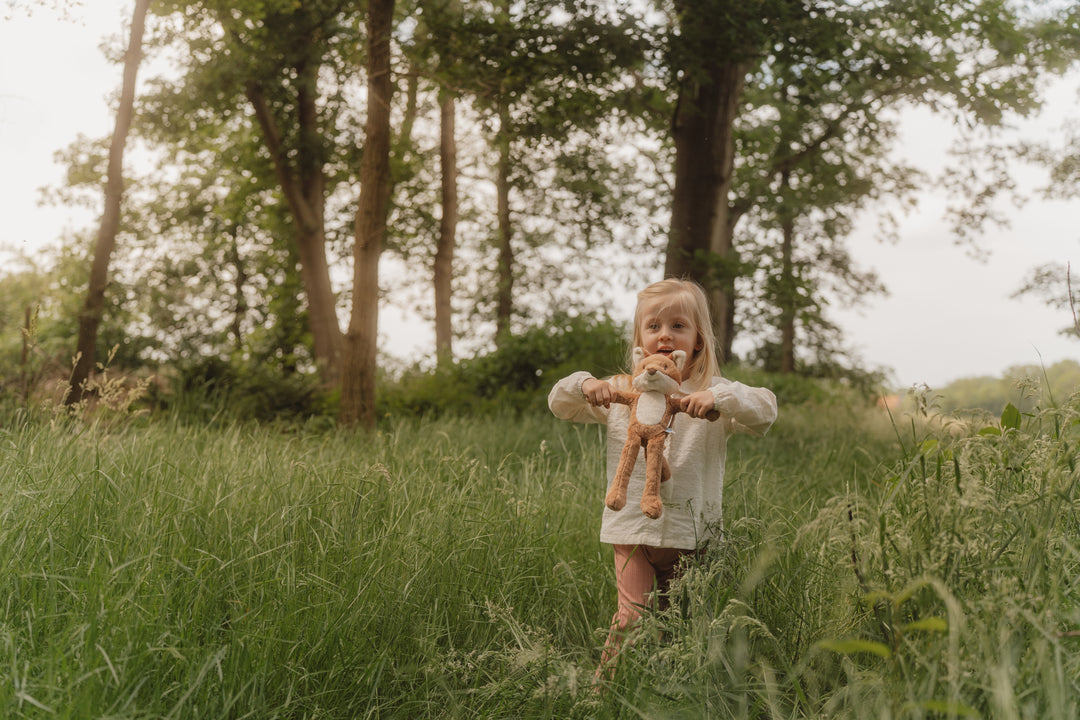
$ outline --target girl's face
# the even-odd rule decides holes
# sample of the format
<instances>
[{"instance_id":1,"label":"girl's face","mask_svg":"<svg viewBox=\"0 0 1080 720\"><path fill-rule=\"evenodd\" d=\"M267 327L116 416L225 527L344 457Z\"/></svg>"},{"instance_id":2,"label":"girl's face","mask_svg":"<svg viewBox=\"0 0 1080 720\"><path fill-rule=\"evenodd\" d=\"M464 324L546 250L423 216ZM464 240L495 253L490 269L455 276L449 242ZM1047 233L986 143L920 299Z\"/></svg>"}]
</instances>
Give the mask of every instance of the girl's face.
<instances>
[{"instance_id":1,"label":"girl's face","mask_svg":"<svg viewBox=\"0 0 1080 720\"><path fill-rule=\"evenodd\" d=\"M661 353L667 355L676 350L684 350L688 359L692 359L697 351L702 349L704 343L689 313L677 304L657 302L651 307L643 307L638 332L641 346L647 354Z\"/></svg>"}]
</instances>

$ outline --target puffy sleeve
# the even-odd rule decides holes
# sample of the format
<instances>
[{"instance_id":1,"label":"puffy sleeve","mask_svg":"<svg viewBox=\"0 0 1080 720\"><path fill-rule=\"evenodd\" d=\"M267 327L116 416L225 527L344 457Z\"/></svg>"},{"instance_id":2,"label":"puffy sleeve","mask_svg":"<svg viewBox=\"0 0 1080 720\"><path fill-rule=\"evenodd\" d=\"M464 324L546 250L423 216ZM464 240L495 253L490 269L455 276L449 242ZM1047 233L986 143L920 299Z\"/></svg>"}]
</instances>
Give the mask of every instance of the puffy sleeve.
<instances>
[{"instance_id":1,"label":"puffy sleeve","mask_svg":"<svg viewBox=\"0 0 1080 720\"><path fill-rule=\"evenodd\" d=\"M715 407L721 414L721 419L728 423L729 432L737 432L760 436L764 435L776 419L778 414L777 402L774 393L766 388L748 386L741 383L721 378L714 378L714 384L710 389L715 399Z\"/></svg>"},{"instance_id":2,"label":"puffy sleeve","mask_svg":"<svg viewBox=\"0 0 1080 720\"><path fill-rule=\"evenodd\" d=\"M582 390L582 384L588 379L593 377L589 372L576 372L557 382L549 393L548 404L553 414L560 419L588 423L607 423L608 408L592 406L586 399Z\"/></svg>"}]
</instances>

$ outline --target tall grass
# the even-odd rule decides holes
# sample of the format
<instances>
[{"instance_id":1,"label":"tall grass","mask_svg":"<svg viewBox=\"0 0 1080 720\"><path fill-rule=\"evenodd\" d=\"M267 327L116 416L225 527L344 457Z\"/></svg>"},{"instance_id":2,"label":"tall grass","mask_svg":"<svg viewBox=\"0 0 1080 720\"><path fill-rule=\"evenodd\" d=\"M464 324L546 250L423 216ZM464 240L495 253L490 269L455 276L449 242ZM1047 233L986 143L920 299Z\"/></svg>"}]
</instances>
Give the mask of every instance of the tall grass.
<instances>
[{"instance_id":1,"label":"tall grass","mask_svg":"<svg viewBox=\"0 0 1080 720\"><path fill-rule=\"evenodd\" d=\"M1076 459L1080 433L1075 403L1024 418L1010 406L1000 419L912 420L897 437L898 460L871 468L849 450L852 471L845 474L844 443L829 441L807 457L806 471L824 484L814 499L783 497L784 487L805 491L807 483L795 476L760 480L754 510L730 525L727 542L689 570L673 590L673 608L651 618L622 673L623 715L644 717L761 718L1080 718L1080 533Z\"/></svg>"},{"instance_id":2,"label":"tall grass","mask_svg":"<svg viewBox=\"0 0 1080 720\"><path fill-rule=\"evenodd\" d=\"M1071 407L965 425L897 421L836 403L783 407L781 419L766 438L732 440L726 496L726 539L689 568L673 589L670 609L648 615L605 692L592 692L590 681L615 600L610 554L597 540L604 471L600 431L542 416L402 421L371 435L328 430L290 431L245 425L187 426L171 420L91 427L12 417L0 439L0 717L141 718L557 718L1074 717L1078 710L1080 621L1075 585L1080 565L1076 500L1077 412Z\"/></svg>"},{"instance_id":3,"label":"tall grass","mask_svg":"<svg viewBox=\"0 0 1080 720\"><path fill-rule=\"evenodd\" d=\"M552 424L458 421L395 427L374 437L342 433L296 436L237 426L214 431L168 424L96 434L25 423L0 434L0 598L0 658L8 679L0 689L0 713L5 717L436 717L495 702L507 675L541 663L557 676L564 658L551 652L555 635L563 648L589 649L606 600L593 501L599 468L580 429L551 434Z\"/></svg>"}]
</instances>

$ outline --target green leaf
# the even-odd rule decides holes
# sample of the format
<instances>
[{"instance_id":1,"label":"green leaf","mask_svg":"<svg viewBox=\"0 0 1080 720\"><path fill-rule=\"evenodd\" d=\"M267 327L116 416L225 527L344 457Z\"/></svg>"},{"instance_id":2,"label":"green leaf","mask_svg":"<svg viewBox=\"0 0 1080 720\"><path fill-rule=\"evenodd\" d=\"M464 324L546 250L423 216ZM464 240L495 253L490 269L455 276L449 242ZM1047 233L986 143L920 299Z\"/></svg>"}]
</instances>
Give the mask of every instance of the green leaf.
<instances>
[{"instance_id":1,"label":"green leaf","mask_svg":"<svg viewBox=\"0 0 1080 720\"><path fill-rule=\"evenodd\" d=\"M1001 425L1003 430L1008 429L1019 429L1021 421L1021 413L1015 406L1010 403L1006 405L1001 416Z\"/></svg>"},{"instance_id":2,"label":"green leaf","mask_svg":"<svg viewBox=\"0 0 1080 720\"><path fill-rule=\"evenodd\" d=\"M978 711L962 703L952 701L936 700L926 700L911 704L909 707L916 707L931 712L977 718L981 716Z\"/></svg>"},{"instance_id":3,"label":"green leaf","mask_svg":"<svg viewBox=\"0 0 1080 720\"><path fill-rule=\"evenodd\" d=\"M892 654L890 648L883 643L855 638L824 640L815 645L820 648L845 655L851 655L859 653L869 653L888 660Z\"/></svg>"},{"instance_id":4,"label":"green leaf","mask_svg":"<svg viewBox=\"0 0 1080 720\"><path fill-rule=\"evenodd\" d=\"M906 631L918 631L945 632L949 629L947 622L944 618L933 616L920 619L907 624L902 628Z\"/></svg>"},{"instance_id":5,"label":"green leaf","mask_svg":"<svg viewBox=\"0 0 1080 720\"><path fill-rule=\"evenodd\" d=\"M996 427L988 426L981 429L978 433L981 436L1001 436L1001 429Z\"/></svg>"}]
</instances>

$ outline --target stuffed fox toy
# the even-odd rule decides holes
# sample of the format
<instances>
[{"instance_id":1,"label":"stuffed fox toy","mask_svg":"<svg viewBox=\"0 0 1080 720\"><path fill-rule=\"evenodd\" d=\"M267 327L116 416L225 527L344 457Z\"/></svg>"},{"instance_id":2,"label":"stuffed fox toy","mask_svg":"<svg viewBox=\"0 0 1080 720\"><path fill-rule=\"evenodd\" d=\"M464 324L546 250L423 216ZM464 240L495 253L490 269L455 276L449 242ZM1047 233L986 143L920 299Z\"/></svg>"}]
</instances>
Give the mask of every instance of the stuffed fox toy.
<instances>
[{"instance_id":1,"label":"stuffed fox toy","mask_svg":"<svg viewBox=\"0 0 1080 720\"><path fill-rule=\"evenodd\" d=\"M664 454L664 444L675 415L682 410L679 401L671 395L679 391L687 354L679 349L669 356L662 354L646 355L642 348L634 348L632 358L635 364L631 384L635 391L616 391L611 401L630 406L630 418L627 439L622 451L617 469L605 498L606 507L617 512L625 506L629 479L637 460L639 448L644 448L646 467L646 480L641 501L641 509L646 516L655 519L661 517L663 506L660 496L660 484L671 477L670 467ZM709 419L715 419L718 413L710 413Z\"/></svg>"}]
</instances>

